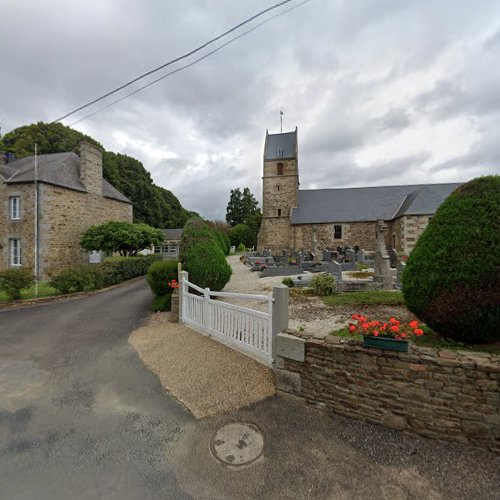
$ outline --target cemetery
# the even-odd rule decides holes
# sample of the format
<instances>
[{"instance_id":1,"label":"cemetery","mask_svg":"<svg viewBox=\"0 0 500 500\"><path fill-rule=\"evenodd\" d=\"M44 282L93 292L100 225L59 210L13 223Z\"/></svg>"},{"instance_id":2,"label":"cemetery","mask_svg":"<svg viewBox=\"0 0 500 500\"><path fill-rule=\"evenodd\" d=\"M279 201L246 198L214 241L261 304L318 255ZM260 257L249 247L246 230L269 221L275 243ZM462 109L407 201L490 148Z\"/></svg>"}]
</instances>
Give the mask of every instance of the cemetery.
<instances>
[{"instance_id":1,"label":"cemetery","mask_svg":"<svg viewBox=\"0 0 500 500\"><path fill-rule=\"evenodd\" d=\"M308 287L314 274L323 273L331 274L335 278L336 292L343 292L369 290L401 290L401 278L405 263L406 256L398 256L393 248L386 249L386 235L387 227L384 221L378 221L377 232L377 251L366 251L358 245L351 246L344 245L333 248L328 247L316 254L312 251L303 249L292 251L285 249L278 255L269 249L265 249L261 252L253 252L241 257L242 261L262 278L269 277L292 277L293 287ZM367 270L365 278L357 277L355 271Z\"/></svg>"}]
</instances>

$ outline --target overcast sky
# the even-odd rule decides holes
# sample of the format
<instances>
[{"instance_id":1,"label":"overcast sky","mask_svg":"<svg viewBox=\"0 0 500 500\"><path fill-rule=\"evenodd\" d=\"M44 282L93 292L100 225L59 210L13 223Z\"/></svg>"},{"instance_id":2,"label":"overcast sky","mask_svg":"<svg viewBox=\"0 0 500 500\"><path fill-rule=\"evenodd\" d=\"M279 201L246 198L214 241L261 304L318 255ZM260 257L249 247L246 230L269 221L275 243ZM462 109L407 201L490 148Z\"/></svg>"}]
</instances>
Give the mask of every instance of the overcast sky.
<instances>
[{"instance_id":1,"label":"overcast sky","mask_svg":"<svg viewBox=\"0 0 500 500\"><path fill-rule=\"evenodd\" d=\"M265 131L278 132L280 105L284 112L284 132L298 127L301 189L462 181L481 175L500 172L500 1L494 0L313 0L274 20L197 64L74 126L95 138L108 150L128 154L141 160L157 184L172 190L186 208L200 212L206 218L223 219L231 188L248 186L261 199L262 156ZM3 133L35 121L50 121L150 69L193 48L277 0L84 0L1 0L0 59L0 123ZM63 121L67 125L86 114L82 113Z\"/></svg>"}]
</instances>

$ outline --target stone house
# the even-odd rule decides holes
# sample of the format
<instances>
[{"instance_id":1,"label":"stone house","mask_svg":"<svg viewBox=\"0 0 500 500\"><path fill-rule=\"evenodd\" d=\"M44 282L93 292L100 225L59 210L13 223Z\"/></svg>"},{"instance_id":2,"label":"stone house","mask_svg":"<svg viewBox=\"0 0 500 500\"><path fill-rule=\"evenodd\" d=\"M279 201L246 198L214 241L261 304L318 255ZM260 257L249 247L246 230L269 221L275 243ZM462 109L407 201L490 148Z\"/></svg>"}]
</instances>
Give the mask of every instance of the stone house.
<instances>
[{"instance_id":1,"label":"stone house","mask_svg":"<svg viewBox=\"0 0 500 500\"><path fill-rule=\"evenodd\" d=\"M263 162L262 222L258 240L258 250L269 249L280 254L284 248L311 250L316 254L326 248L333 249L341 245L358 246L366 250L376 250L377 220L384 220L388 227L386 243L398 252L408 254L425 228L429 220L446 197L461 184L456 183L347 188L300 190L298 160L298 133L296 128L293 132L270 134L266 131Z\"/></svg>"},{"instance_id":2,"label":"stone house","mask_svg":"<svg viewBox=\"0 0 500 500\"><path fill-rule=\"evenodd\" d=\"M164 235L165 235L164 240L160 246L154 246L154 253L158 254L162 254L164 259L178 259L179 255L180 241L182 236L183 228L176 228L172 229L163 229Z\"/></svg>"},{"instance_id":3,"label":"stone house","mask_svg":"<svg viewBox=\"0 0 500 500\"><path fill-rule=\"evenodd\" d=\"M102 150L83 141L80 146L80 156L72 152L41 155L37 158L38 221L35 229L35 161L34 156L0 164L0 271L13 267L35 268L35 237L38 241L38 274L41 279L46 279L50 273L72 265L89 262L89 255L80 248L79 242L83 233L89 226L113 220L132 222L132 202L103 178L102 161Z\"/></svg>"}]
</instances>

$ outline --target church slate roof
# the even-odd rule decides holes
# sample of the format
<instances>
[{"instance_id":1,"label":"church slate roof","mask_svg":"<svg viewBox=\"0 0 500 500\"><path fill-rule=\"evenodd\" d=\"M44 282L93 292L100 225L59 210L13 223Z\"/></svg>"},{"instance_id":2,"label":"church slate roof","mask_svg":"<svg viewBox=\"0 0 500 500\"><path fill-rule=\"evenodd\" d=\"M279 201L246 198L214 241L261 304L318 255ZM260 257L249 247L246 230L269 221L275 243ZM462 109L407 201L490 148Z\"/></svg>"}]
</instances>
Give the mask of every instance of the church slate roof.
<instances>
[{"instance_id":1,"label":"church slate roof","mask_svg":"<svg viewBox=\"0 0 500 500\"><path fill-rule=\"evenodd\" d=\"M47 154L38 156L38 181L82 192L88 192L80 180L80 158L75 152L64 152L62 153ZM25 183L34 182L34 157L32 156L16 160L5 165L0 165L0 175L6 184ZM109 198L128 203L133 203L103 178L103 196Z\"/></svg>"},{"instance_id":2,"label":"church slate roof","mask_svg":"<svg viewBox=\"0 0 500 500\"><path fill-rule=\"evenodd\" d=\"M291 132L275 134L267 134L266 137L264 152L264 160L275 160L296 157L297 151L297 128L295 131Z\"/></svg>"},{"instance_id":3,"label":"church slate roof","mask_svg":"<svg viewBox=\"0 0 500 500\"><path fill-rule=\"evenodd\" d=\"M299 190L298 203L298 208L292 209L291 224L329 223L334 222L362 222L375 221L380 219L391 220L404 215L432 215L448 195L461 184L458 183L441 184L393 186L308 190Z\"/></svg>"}]
</instances>

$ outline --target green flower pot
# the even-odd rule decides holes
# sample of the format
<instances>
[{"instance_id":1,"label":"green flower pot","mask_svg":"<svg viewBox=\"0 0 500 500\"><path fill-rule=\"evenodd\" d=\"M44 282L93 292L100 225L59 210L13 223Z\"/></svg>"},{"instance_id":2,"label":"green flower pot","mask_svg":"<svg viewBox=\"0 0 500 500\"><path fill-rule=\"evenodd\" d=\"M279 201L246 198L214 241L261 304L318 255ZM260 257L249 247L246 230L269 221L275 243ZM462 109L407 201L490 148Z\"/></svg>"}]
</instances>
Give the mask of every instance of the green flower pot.
<instances>
[{"instance_id":1,"label":"green flower pot","mask_svg":"<svg viewBox=\"0 0 500 500\"><path fill-rule=\"evenodd\" d=\"M363 336L363 347L370 347L388 350L400 351L401 352L409 352L409 342L406 340L401 340L389 338L381 337L367 336Z\"/></svg>"}]
</instances>

